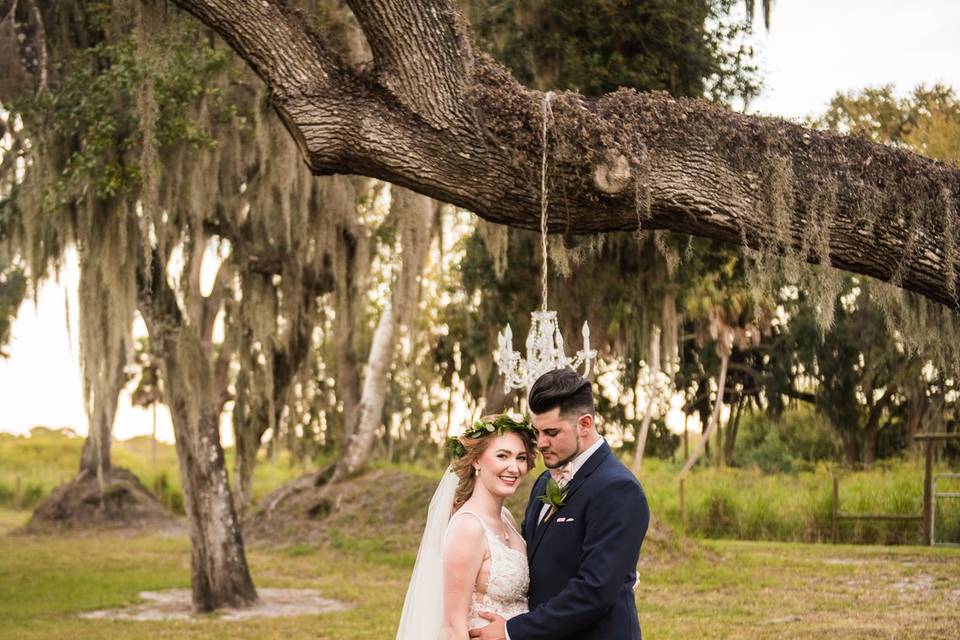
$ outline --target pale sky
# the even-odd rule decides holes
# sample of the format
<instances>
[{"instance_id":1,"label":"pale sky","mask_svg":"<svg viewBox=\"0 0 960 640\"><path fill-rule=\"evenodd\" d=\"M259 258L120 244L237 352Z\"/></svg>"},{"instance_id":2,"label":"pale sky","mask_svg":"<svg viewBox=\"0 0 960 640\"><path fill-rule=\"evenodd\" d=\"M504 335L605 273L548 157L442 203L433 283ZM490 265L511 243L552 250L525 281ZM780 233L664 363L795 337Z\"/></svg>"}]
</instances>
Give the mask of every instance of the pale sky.
<instances>
[{"instance_id":1,"label":"pale sky","mask_svg":"<svg viewBox=\"0 0 960 640\"><path fill-rule=\"evenodd\" d=\"M749 111L798 119L823 112L833 93L892 83L904 94L919 83L942 82L960 90L960 0L774 0L771 31L764 32L758 18L757 41L766 88L764 94L752 103ZM63 284L49 283L40 290L36 309L32 301L24 304L13 327L9 360L0 360L0 431L25 434L34 426L69 427L83 435L87 431L82 405L82 395L74 332L72 347L65 320L65 291L70 291L71 326L76 327L76 268L64 273ZM122 439L151 432L150 412L130 407L128 394L123 394L116 422L115 436ZM172 442L172 430L166 412L159 411L160 438Z\"/></svg>"},{"instance_id":2,"label":"pale sky","mask_svg":"<svg viewBox=\"0 0 960 640\"><path fill-rule=\"evenodd\" d=\"M893 83L902 94L920 83L932 84L939 81L960 90L960 0L773 0L771 30L765 33L759 16L756 22L760 64L766 85L765 93L750 105L750 111L798 119L822 113L834 93Z\"/></svg>"}]
</instances>

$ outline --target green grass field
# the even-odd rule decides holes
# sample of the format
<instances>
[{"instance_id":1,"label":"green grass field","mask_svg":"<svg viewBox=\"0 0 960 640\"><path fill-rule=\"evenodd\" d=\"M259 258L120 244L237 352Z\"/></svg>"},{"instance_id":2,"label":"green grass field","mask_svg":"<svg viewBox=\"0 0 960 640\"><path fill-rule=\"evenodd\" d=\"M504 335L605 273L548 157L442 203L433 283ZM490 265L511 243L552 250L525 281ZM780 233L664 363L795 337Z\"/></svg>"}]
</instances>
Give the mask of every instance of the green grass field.
<instances>
[{"instance_id":1,"label":"green grass field","mask_svg":"<svg viewBox=\"0 0 960 640\"><path fill-rule=\"evenodd\" d=\"M250 547L249 558L256 583L262 587L312 588L353 606L345 612L280 619L226 622L209 615L190 622L141 622L88 620L77 617L80 612L135 603L140 591L188 587L188 542L184 537L111 533L94 535L38 536L0 535L0 639L35 640L54 638L127 639L313 638L340 640L393 638L412 561L378 549L375 541L348 539L324 546ZM637 599L646 639L663 640L699 638L837 638L955 639L960 636L960 551L909 547L835 546L759 542L707 541L689 557L655 558L642 561ZM0 528L5 532L25 521L26 513L0 510Z\"/></svg>"},{"instance_id":2,"label":"green grass field","mask_svg":"<svg viewBox=\"0 0 960 640\"><path fill-rule=\"evenodd\" d=\"M687 483L688 533L704 539L685 542L667 528L644 548L637 599L646 639L662 640L700 638L840 638L960 638L960 550L909 546L920 539L916 526L844 526L844 539L859 542L897 542L899 546L804 544L826 538L829 528L830 468L795 474L766 475L750 469L708 469L696 471ZM310 588L351 605L345 612L233 623L210 616L179 622L94 621L78 617L82 612L137 603L139 592L189 587L189 543L183 533L81 532L63 535L27 536L11 533L29 519L31 507L61 481L72 476L83 440L41 430L31 438L0 437L0 639L95 638L314 638L344 640L393 638L415 552L411 528L384 530L381 512L365 518L343 517L316 543L248 543L247 549L254 580L259 587ZM840 499L844 511L914 512L920 509L920 467L907 461L843 476ZM115 464L132 469L174 509L181 497L173 447L160 445L156 464L150 463L150 441L142 438L114 445ZM675 526L679 523L675 464L651 459L640 474L656 517ZM438 470L377 464L414 502L398 498L391 515L410 520L422 518L424 481L438 476ZM259 497L306 470L282 456L258 465L254 492ZM960 537L960 516L946 503L941 514L945 534Z\"/></svg>"}]
</instances>

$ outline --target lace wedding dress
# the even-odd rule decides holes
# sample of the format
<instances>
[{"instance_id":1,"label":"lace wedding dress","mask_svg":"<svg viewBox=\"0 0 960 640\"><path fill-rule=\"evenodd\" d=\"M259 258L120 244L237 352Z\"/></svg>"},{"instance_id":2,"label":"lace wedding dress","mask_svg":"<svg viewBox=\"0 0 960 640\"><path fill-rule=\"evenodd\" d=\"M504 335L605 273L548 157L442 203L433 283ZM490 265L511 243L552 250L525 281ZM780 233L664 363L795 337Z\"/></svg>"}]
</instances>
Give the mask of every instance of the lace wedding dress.
<instances>
[{"instance_id":1,"label":"lace wedding dress","mask_svg":"<svg viewBox=\"0 0 960 640\"><path fill-rule=\"evenodd\" d=\"M451 518L451 511L459 479L452 470L448 469L441 480L429 506L426 525L407 591L395 640L444 640L442 609L443 594L442 557L443 543ZM475 587L468 616L468 628L484 627L488 622L478 616L481 611L496 613L508 619L528 610L527 595L529 584L529 571L525 552L512 549L493 532L489 530L479 516L468 511L460 511L454 517L469 513L481 520L490 554L489 576L484 592L478 593ZM516 532L504 510L504 524Z\"/></svg>"},{"instance_id":2,"label":"lace wedding dress","mask_svg":"<svg viewBox=\"0 0 960 640\"><path fill-rule=\"evenodd\" d=\"M477 518L484 530L490 556L489 572L485 592L478 593L476 585L473 592L467 623L468 630L485 626L490 623L478 614L482 611L494 613L506 619L528 611L527 596L529 585L529 568L525 552L510 547L498 535L488 528L481 517L469 510L461 510L450 519L465 515L470 515ZM506 517L501 515L504 524L510 527L519 538L520 535Z\"/></svg>"}]
</instances>

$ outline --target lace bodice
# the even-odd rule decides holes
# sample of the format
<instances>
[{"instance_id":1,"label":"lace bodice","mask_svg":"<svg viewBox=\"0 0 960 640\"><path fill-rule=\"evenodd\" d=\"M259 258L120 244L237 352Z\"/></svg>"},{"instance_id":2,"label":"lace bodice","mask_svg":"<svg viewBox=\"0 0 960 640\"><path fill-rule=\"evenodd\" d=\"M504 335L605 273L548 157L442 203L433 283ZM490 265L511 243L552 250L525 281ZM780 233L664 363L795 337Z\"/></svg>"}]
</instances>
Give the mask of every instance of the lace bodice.
<instances>
[{"instance_id":1,"label":"lace bodice","mask_svg":"<svg viewBox=\"0 0 960 640\"><path fill-rule=\"evenodd\" d=\"M485 592L480 595L475 584L467 622L468 629L485 626L490 623L478 615L482 611L495 613L507 619L528 611L527 595L529 586L529 569L526 554L507 545L497 534L490 530L478 515L470 511L460 511L456 516L468 514L478 518L484 530L490 556L489 574ZM505 525L509 527L519 536L518 532L506 518L502 516Z\"/></svg>"}]
</instances>

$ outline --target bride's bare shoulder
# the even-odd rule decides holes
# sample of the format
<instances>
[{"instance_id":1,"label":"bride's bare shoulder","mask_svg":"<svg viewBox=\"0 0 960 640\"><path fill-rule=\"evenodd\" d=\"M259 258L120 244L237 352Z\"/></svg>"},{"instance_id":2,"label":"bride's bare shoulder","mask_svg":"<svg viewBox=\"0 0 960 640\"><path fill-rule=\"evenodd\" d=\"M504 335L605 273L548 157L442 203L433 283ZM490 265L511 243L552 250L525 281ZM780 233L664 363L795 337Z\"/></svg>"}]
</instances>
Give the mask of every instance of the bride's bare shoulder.
<instances>
[{"instance_id":1,"label":"bride's bare shoulder","mask_svg":"<svg viewBox=\"0 0 960 640\"><path fill-rule=\"evenodd\" d=\"M445 536L443 546L443 553L446 563L465 564L470 565L481 562L487 551L487 546L484 527L477 515L467 512L455 513L449 524Z\"/></svg>"},{"instance_id":2,"label":"bride's bare shoulder","mask_svg":"<svg viewBox=\"0 0 960 640\"><path fill-rule=\"evenodd\" d=\"M472 512L465 510L461 510L453 514L447 528L445 539L446 544L457 541L466 541L475 543L484 538L485 530L482 522L479 516Z\"/></svg>"}]
</instances>

